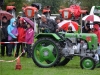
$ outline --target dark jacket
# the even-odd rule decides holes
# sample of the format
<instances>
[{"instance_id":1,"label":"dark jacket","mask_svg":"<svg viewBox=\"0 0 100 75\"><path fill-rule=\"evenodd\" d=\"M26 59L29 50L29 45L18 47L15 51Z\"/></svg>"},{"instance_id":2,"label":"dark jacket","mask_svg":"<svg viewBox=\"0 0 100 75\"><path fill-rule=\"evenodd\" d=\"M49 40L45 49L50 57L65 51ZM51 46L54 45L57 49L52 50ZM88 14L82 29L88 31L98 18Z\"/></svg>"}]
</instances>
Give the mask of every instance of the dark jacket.
<instances>
[{"instance_id":1,"label":"dark jacket","mask_svg":"<svg viewBox=\"0 0 100 75\"><path fill-rule=\"evenodd\" d=\"M59 27L58 26L55 21L51 19L47 19L47 23L46 25L43 21L42 23L41 21L40 28L44 28L49 29L50 32L53 33L57 31L55 30Z\"/></svg>"},{"instance_id":2,"label":"dark jacket","mask_svg":"<svg viewBox=\"0 0 100 75\"><path fill-rule=\"evenodd\" d=\"M0 27L0 43L3 38L4 40L4 35L2 29Z\"/></svg>"},{"instance_id":3,"label":"dark jacket","mask_svg":"<svg viewBox=\"0 0 100 75\"><path fill-rule=\"evenodd\" d=\"M3 42L7 42L8 36L7 28L10 22L9 20L7 23L2 22L2 28L1 28L4 35L4 38L2 40ZM0 21L0 25L1 27L1 23Z\"/></svg>"}]
</instances>

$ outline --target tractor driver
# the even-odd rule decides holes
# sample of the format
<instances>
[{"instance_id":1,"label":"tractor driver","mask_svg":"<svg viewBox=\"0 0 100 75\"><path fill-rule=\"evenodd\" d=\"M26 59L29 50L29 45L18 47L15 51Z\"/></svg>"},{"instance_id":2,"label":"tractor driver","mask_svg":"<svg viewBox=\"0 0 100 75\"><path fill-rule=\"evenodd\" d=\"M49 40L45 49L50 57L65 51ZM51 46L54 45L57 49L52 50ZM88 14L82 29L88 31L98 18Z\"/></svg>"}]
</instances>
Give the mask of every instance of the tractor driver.
<instances>
[{"instance_id":1,"label":"tractor driver","mask_svg":"<svg viewBox=\"0 0 100 75\"><path fill-rule=\"evenodd\" d=\"M51 19L47 19L45 15L41 15L41 19L40 28L43 33L54 33L58 31L58 27L57 23L53 20Z\"/></svg>"}]
</instances>

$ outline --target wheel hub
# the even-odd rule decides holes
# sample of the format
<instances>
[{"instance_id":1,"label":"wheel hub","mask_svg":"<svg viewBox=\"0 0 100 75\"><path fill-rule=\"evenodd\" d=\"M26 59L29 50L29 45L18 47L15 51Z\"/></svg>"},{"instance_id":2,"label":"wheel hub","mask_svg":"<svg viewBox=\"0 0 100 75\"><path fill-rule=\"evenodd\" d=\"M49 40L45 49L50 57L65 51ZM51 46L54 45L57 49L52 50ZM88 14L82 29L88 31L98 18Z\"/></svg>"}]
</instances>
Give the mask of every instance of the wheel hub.
<instances>
[{"instance_id":1,"label":"wheel hub","mask_svg":"<svg viewBox=\"0 0 100 75\"><path fill-rule=\"evenodd\" d=\"M46 50L43 52L44 56L48 56L49 54L50 53Z\"/></svg>"},{"instance_id":2,"label":"wheel hub","mask_svg":"<svg viewBox=\"0 0 100 75\"><path fill-rule=\"evenodd\" d=\"M88 59L84 60L84 64L83 62L85 68L90 68L94 65L93 64L92 60Z\"/></svg>"},{"instance_id":3,"label":"wheel hub","mask_svg":"<svg viewBox=\"0 0 100 75\"><path fill-rule=\"evenodd\" d=\"M86 65L89 66L91 64L88 62L86 62Z\"/></svg>"}]
</instances>

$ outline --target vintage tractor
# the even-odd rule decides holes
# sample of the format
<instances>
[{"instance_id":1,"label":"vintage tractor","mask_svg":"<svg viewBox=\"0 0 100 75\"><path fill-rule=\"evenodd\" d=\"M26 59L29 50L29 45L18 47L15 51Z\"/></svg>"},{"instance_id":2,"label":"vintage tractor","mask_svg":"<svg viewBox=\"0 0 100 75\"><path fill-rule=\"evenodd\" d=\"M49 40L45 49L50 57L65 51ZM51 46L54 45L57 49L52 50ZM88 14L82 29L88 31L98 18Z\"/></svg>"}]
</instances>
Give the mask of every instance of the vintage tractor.
<instances>
[{"instance_id":1,"label":"vintage tractor","mask_svg":"<svg viewBox=\"0 0 100 75\"><path fill-rule=\"evenodd\" d=\"M34 21L34 29L35 33L40 32L38 31L37 30L37 29L40 24L40 16L41 18L39 11L40 10L42 5L39 3L32 3L31 6L30 6L26 4L22 4L25 6L22 7L23 11L23 15L21 15L29 18Z\"/></svg>"},{"instance_id":2,"label":"vintage tractor","mask_svg":"<svg viewBox=\"0 0 100 75\"><path fill-rule=\"evenodd\" d=\"M15 2L11 2L7 5L6 10L6 11L12 14L15 19L16 17L16 7L14 6Z\"/></svg>"},{"instance_id":3,"label":"vintage tractor","mask_svg":"<svg viewBox=\"0 0 100 75\"><path fill-rule=\"evenodd\" d=\"M51 14L50 6L45 6L42 11L43 14L48 18L50 18L50 14L51 16L50 12Z\"/></svg>"},{"instance_id":4,"label":"vintage tractor","mask_svg":"<svg viewBox=\"0 0 100 75\"><path fill-rule=\"evenodd\" d=\"M32 58L34 62L37 66L46 68L54 66L63 66L67 64L74 56L79 56L80 58L80 67L83 69L94 69L97 65L98 63L98 67L100 65L99 62L99 58L97 52L98 45L97 44L97 36L94 34L88 33L90 34L82 33L69 33L63 32L60 32L56 33L41 33L36 36L37 41L35 43L33 46L32 53Z\"/></svg>"},{"instance_id":5,"label":"vintage tractor","mask_svg":"<svg viewBox=\"0 0 100 75\"><path fill-rule=\"evenodd\" d=\"M81 15L83 16L87 14L89 12L86 10L81 10L80 6L76 5L72 5L68 8L62 7L64 8L61 7L60 11L59 9L60 16L64 19L70 20L68 19L73 20L79 23L80 25Z\"/></svg>"}]
</instances>

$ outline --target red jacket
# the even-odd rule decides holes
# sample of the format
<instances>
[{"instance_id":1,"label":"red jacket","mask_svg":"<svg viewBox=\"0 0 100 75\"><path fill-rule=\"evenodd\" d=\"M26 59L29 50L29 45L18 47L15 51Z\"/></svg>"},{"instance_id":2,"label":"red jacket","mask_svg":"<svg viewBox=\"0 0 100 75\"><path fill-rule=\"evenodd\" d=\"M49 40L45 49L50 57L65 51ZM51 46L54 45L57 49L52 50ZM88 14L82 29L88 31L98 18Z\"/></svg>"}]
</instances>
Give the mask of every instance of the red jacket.
<instances>
[{"instance_id":1,"label":"red jacket","mask_svg":"<svg viewBox=\"0 0 100 75\"><path fill-rule=\"evenodd\" d=\"M18 42L25 42L25 36L26 32L24 28L22 27L18 27Z\"/></svg>"},{"instance_id":2,"label":"red jacket","mask_svg":"<svg viewBox=\"0 0 100 75\"><path fill-rule=\"evenodd\" d=\"M96 24L94 26L94 32L97 36L98 40L99 45L100 43L100 33L99 26L100 25Z\"/></svg>"}]
</instances>

